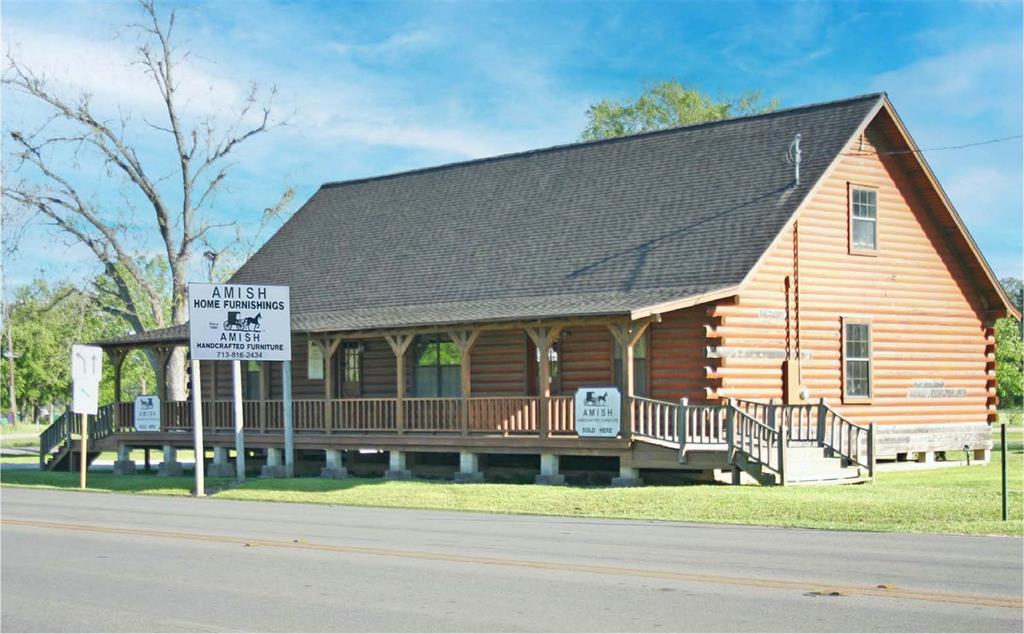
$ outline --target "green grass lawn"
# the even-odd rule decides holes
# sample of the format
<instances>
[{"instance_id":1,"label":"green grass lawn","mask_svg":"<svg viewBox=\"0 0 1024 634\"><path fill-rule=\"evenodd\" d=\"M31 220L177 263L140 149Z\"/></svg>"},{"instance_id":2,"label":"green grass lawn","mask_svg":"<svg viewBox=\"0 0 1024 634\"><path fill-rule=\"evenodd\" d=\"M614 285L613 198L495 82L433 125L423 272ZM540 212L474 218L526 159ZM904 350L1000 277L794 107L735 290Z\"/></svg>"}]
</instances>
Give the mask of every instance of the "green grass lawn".
<instances>
[{"instance_id":1,"label":"green grass lawn","mask_svg":"<svg viewBox=\"0 0 1024 634\"><path fill-rule=\"evenodd\" d=\"M0 447L19 447L38 446L38 435L47 428L47 424L42 424L38 426L24 423L19 423L13 426L4 423L0 428Z\"/></svg>"},{"instance_id":2,"label":"green grass lawn","mask_svg":"<svg viewBox=\"0 0 1024 634\"><path fill-rule=\"evenodd\" d=\"M420 481L398 482L355 478L342 481L301 478L288 481L251 479L246 484L220 491L214 496L229 499L567 516L703 522L852 530L1024 535L1024 436L1016 429L1009 437L1010 522L1000 522L1000 465L998 451L988 465L880 473L874 484L851 486L738 487L715 485L666 486L625 489L486 484L472 485ZM90 489L168 495L189 495L192 478L160 478L150 475L119 476L93 472L89 477ZM78 473L49 473L32 470L6 470L0 473L0 485L78 488ZM224 486L231 481L210 479L208 486Z\"/></svg>"}]
</instances>

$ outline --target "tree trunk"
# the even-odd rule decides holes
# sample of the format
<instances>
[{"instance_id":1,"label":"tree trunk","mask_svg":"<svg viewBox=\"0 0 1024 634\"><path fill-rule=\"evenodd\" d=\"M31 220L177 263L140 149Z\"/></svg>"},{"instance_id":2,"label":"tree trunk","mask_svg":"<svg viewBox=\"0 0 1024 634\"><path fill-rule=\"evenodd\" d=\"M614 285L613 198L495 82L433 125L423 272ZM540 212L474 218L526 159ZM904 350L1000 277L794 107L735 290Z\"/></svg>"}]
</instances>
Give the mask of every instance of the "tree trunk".
<instances>
[{"instance_id":1,"label":"tree trunk","mask_svg":"<svg viewBox=\"0 0 1024 634\"><path fill-rule=\"evenodd\" d=\"M168 360L165 383L167 396L168 401L182 401L187 400L187 393L185 387L186 372L185 371L185 347L177 347Z\"/></svg>"}]
</instances>

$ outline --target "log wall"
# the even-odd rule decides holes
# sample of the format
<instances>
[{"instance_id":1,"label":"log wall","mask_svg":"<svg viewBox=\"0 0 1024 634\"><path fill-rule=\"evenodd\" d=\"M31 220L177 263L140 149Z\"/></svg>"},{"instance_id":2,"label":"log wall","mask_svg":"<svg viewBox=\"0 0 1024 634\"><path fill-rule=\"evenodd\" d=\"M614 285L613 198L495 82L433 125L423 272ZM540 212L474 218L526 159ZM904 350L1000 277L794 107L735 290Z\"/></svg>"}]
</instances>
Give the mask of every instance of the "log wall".
<instances>
[{"instance_id":1,"label":"log wall","mask_svg":"<svg viewBox=\"0 0 1024 634\"><path fill-rule=\"evenodd\" d=\"M994 338L978 287L936 219L943 211L930 208L899 155L879 154L877 148L892 148L896 142L878 118L863 135L852 142L827 180L819 187L793 225L773 246L734 304L714 305L711 355L719 357L720 397L781 398L783 394L782 358L790 354L801 357L800 376L812 399L821 397L857 423L906 424L975 423L994 419ZM842 394L842 317L871 320L873 387L870 402L849 402ZM848 192L851 184L875 188L878 193L877 251L873 256L850 253Z\"/></svg>"}]
</instances>

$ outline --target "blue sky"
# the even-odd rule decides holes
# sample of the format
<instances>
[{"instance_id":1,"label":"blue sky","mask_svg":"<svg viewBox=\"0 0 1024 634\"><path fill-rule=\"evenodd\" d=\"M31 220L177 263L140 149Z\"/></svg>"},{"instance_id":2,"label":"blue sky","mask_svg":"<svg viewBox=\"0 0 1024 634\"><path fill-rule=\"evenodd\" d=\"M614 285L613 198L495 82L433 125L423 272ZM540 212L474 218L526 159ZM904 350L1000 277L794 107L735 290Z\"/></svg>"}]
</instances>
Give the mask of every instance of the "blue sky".
<instances>
[{"instance_id":1,"label":"blue sky","mask_svg":"<svg viewBox=\"0 0 1024 634\"><path fill-rule=\"evenodd\" d=\"M178 43L194 52L180 72L187 118L222 117L244 96L250 81L278 87L277 107L288 123L257 139L235 157L236 170L209 212L214 221L236 219L251 226L286 187L296 187L298 204L322 183L570 142L580 135L587 105L604 97L621 98L638 93L644 84L673 78L720 96L758 88L787 107L885 90L922 148L959 145L1022 133L1022 11L1020 2L713 2L572 2L542 3L231 1L178 3ZM167 141L140 123L159 115L159 103L137 68L127 64L135 38L119 28L140 18L133 2L5 0L2 6L2 46L73 93L76 86L89 90L96 108L114 117L118 106L139 126L133 137L147 154L166 156ZM925 154L998 275L1022 275L1022 143L1014 141ZM38 275L80 278L97 270L88 253L41 225L27 229L19 256L4 264L8 289ZM123 210L143 236L150 217L125 188L110 183L96 163L81 160L77 179L97 203ZM4 132L38 123L40 114L27 100L3 91ZM135 243L140 251L156 250L157 245L140 237ZM158 159L153 172L170 171L171 164Z\"/></svg>"}]
</instances>

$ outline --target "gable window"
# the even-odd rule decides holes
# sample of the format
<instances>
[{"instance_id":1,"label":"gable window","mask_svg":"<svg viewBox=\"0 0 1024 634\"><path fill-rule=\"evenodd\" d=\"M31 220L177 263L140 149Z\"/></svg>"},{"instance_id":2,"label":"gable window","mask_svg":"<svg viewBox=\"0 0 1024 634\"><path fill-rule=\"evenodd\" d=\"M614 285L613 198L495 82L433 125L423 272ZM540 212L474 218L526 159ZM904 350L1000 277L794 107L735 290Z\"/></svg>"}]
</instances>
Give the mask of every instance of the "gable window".
<instances>
[{"instance_id":1,"label":"gable window","mask_svg":"<svg viewBox=\"0 0 1024 634\"><path fill-rule=\"evenodd\" d=\"M648 336L646 332L636 343L634 347L634 395L644 397L649 396L649 380L648 347L647 342ZM621 346L613 343L614 355L614 369L616 384L620 389L624 389L623 351Z\"/></svg>"},{"instance_id":2,"label":"gable window","mask_svg":"<svg viewBox=\"0 0 1024 634\"><path fill-rule=\"evenodd\" d=\"M845 400L863 400L870 399L872 394L871 347L871 323L864 321L843 320L843 355L844 387L843 392Z\"/></svg>"},{"instance_id":3,"label":"gable window","mask_svg":"<svg viewBox=\"0 0 1024 634\"><path fill-rule=\"evenodd\" d=\"M414 356L413 371L413 392L416 397L457 397L461 395L461 354L454 343L439 335L425 335L417 337L413 351Z\"/></svg>"},{"instance_id":4,"label":"gable window","mask_svg":"<svg viewBox=\"0 0 1024 634\"><path fill-rule=\"evenodd\" d=\"M852 252L877 251L877 191L873 189L851 186L850 195L850 247Z\"/></svg>"}]
</instances>

